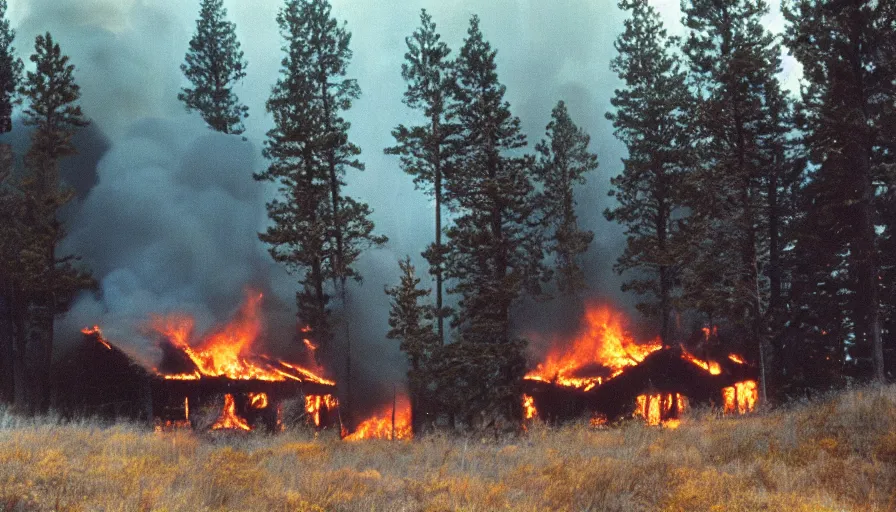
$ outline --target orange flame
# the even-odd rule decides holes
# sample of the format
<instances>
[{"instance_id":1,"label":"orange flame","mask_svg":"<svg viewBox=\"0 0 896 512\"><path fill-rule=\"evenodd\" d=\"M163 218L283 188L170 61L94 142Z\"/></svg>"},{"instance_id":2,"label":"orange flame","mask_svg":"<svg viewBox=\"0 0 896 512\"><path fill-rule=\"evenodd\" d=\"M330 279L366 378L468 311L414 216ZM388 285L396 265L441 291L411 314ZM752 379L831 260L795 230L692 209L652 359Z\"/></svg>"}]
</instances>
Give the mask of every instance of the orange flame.
<instances>
[{"instance_id":1,"label":"orange flame","mask_svg":"<svg viewBox=\"0 0 896 512\"><path fill-rule=\"evenodd\" d=\"M639 395L636 400L635 416L643 418L647 424L652 426L659 425L667 426L671 428L676 428L679 424L678 415L682 413L687 407L687 398L677 393L660 393L656 394Z\"/></svg>"},{"instance_id":2,"label":"orange flame","mask_svg":"<svg viewBox=\"0 0 896 512\"><path fill-rule=\"evenodd\" d=\"M192 339L195 323L191 316L180 314L153 317L149 327L166 338L195 364L197 371L189 374L162 375L165 379L182 380L194 380L207 376L247 380L283 381L289 379L299 381L310 381L321 384L336 385L333 381L322 378L313 371L294 364L254 355L251 350L262 330L260 307L262 294L249 293L246 301L234 319L222 327L205 336L196 343Z\"/></svg>"},{"instance_id":3,"label":"orange flame","mask_svg":"<svg viewBox=\"0 0 896 512\"><path fill-rule=\"evenodd\" d=\"M334 396L327 394L329 395L305 395L305 410L309 417L316 427L321 426L321 410L322 406L326 406L328 411L334 411L338 406L338 401Z\"/></svg>"},{"instance_id":4,"label":"orange flame","mask_svg":"<svg viewBox=\"0 0 896 512\"><path fill-rule=\"evenodd\" d=\"M95 336L96 340L108 349L112 350L111 346L104 338L101 330L99 326L95 325L92 328L86 327L81 330L82 333L86 335L91 335Z\"/></svg>"},{"instance_id":5,"label":"orange flame","mask_svg":"<svg viewBox=\"0 0 896 512\"><path fill-rule=\"evenodd\" d=\"M230 429L250 431L251 427L247 422L236 413L235 401L232 394L226 394L224 407L221 415L211 427L211 430Z\"/></svg>"},{"instance_id":6,"label":"orange flame","mask_svg":"<svg viewBox=\"0 0 896 512\"><path fill-rule=\"evenodd\" d=\"M697 358L686 350L682 349L682 357L685 359L702 368L708 372L713 375L717 375L721 374L721 367L717 362L713 361L707 361L701 360Z\"/></svg>"},{"instance_id":7,"label":"orange flame","mask_svg":"<svg viewBox=\"0 0 896 512\"><path fill-rule=\"evenodd\" d=\"M392 422L393 406L389 403L373 416L363 421L352 434L345 436L345 439L351 441L365 439L392 439L393 426ZM411 414L410 401L406 395L399 395L396 401L394 431L396 439L412 439Z\"/></svg>"},{"instance_id":8,"label":"orange flame","mask_svg":"<svg viewBox=\"0 0 896 512\"><path fill-rule=\"evenodd\" d=\"M572 344L561 347L550 352L542 363L526 375L526 379L554 382L566 386L579 388L587 391L603 383L606 378L601 376L583 376L576 373L591 365L598 364L610 370L611 374L609 378L615 377L626 367L636 365L651 353L662 348L658 339L646 344L638 345L624 328L625 319L623 315L604 305L592 305L587 308L585 315L585 327Z\"/></svg>"},{"instance_id":9,"label":"orange flame","mask_svg":"<svg viewBox=\"0 0 896 512\"><path fill-rule=\"evenodd\" d=\"M729 414L735 413L744 414L755 410L758 399L758 387L756 381L750 380L737 383L732 386L723 389L724 409L724 413Z\"/></svg>"},{"instance_id":10,"label":"orange flame","mask_svg":"<svg viewBox=\"0 0 896 512\"><path fill-rule=\"evenodd\" d=\"M523 411L525 420L529 420L535 418L537 415L537 410L534 401L534 397L524 394L523 397Z\"/></svg>"},{"instance_id":11,"label":"orange flame","mask_svg":"<svg viewBox=\"0 0 896 512\"><path fill-rule=\"evenodd\" d=\"M262 392L263 393L248 393L249 403L250 401L250 407L254 409L263 409L268 407L268 398L267 394Z\"/></svg>"}]
</instances>

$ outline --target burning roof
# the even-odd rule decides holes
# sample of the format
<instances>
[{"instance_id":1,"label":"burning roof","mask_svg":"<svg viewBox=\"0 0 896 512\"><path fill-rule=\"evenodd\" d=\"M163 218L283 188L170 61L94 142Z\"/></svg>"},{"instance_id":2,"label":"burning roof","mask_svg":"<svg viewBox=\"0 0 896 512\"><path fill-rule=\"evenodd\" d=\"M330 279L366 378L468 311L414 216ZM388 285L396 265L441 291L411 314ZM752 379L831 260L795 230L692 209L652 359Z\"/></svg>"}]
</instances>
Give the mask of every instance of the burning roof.
<instances>
[{"instance_id":1,"label":"burning roof","mask_svg":"<svg viewBox=\"0 0 896 512\"><path fill-rule=\"evenodd\" d=\"M720 362L701 359L679 346L664 349L658 339L639 345L625 330L625 319L623 315L604 305L590 305L586 312L584 330L570 343L558 343L533 370L524 377L523 415L528 419L538 416L551 422L576 417L590 410L593 418L610 419L633 415L641 416L652 425L675 420L690 403L704 403L719 406L727 413L752 411L756 404L756 370L735 353ZM705 329L707 335L713 331Z\"/></svg>"},{"instance_id":2,"label":"burning roof","mask_svg":"<svg viewBox=\"0 0 896 512\"><path fill-rule=\"evenodd\" d=\"M149 370L153 415L161 426L193 426L196 408L214 403L221 413L208 429L215 430L225 429L250 430L257 419L274 430L281 424L281 401L302 393L308 420L319 428L333 423L329 413L339 407L335 395L335 382L321 376L323 370L316 366L309 368L261 353L256 347L262 328L260 312L261 294L250 293L243 305L231 321L202 336L195 336L193 318L183 314L153 317L149 324L149 330L156 334L163 355L158 365ZM82 330L91 345L117 355L118 359L130 360L113 343L103 337L100 327L95 327Z\"/></svg>"}]
</instances>

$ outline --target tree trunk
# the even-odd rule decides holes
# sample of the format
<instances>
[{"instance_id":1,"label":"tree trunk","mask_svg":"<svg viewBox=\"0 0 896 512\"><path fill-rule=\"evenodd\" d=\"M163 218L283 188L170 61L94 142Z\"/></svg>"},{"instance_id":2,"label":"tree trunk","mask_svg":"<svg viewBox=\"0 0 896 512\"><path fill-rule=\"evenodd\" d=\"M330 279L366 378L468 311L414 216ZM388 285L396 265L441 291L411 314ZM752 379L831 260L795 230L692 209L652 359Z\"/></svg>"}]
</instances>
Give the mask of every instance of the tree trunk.
<instances>
[{"instance_id":1,"label":"tree trunk","mask_svg":"<svg viewBox=\"0 0 896 512\"><path fill-rule=\"evenodd\" d=\"M28 310L21 304L15 319L16 324L14 346L14 359L13 363L14 377L14 401L15 409L22 413L26 413L30 410L28 389L30 385L27 372L27 352L28 346L25 326L27 322L25 314Z\"/></svg>"},{"instance_id":2,"label":"tree trunk","mask_svg":"<svg viewBox=\"0 0 896 512\"><path fill-rule=\"evenodd\" d=\"M434 181L435 203L435 247L437 260L437 264L435 269L436 285L436 289L437 327L440 345L444 346L444 325L443 304L443 278L442 245L441 241L442 233L441 208L442 200L442 172L438 116L433 114L432 121L432 135L434 143Z\"/></svg>"},{"instance_id":3,"label":"tree trunk","mask_svg":"<svg viewBox=\"0 0 896 512\"><path fill-rule=\"evenodd\" d=\"M853 7L850 22L850 49L849 60L852 77L852 93L846 101L856 102L851 105L855 111L860 122L853 126L846 125L849 133L843 133L843 140L849 141L847 151L853 156L855 168L857 172L856 180L860 187L859 222L856 246L857 259L859 263L859 291L860 301L864 303L865 323L865 333L870 339L873 368L873 379L881 385L886 382L880 320L879 276L876 243L877 236L874 223L874 201L875 193L873 179L872 164L874 137L871 127L867 96L869 92L865 83L865 67L861 58L865 25L858 7Z\"/></svg>"},{"instance_id":4,"label":"tree trunk","mask_svg":"<svg viewBox=\"0 0 896 512\"><path fill-rule=\"evenodd\" d=\"M15 398L14 363L15 350L14 345L15 340L14 301L12 294L13 287L7 283L3 283L0 287L0 403L12 404Z\"/></svg>"}]
</instances>

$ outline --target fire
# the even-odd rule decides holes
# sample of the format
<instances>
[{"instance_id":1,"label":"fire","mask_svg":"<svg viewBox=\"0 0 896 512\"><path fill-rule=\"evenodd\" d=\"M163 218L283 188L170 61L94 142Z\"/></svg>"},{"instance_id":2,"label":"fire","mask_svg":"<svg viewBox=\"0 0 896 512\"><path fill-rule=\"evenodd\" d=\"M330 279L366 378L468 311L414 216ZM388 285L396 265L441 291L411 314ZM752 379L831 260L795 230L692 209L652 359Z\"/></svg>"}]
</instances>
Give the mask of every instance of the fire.
<instances>
[{"instance_id":1,"label":"fire","mask_svg":"<svg viewBox=\"0 0 896 512\"><path fill-rule=\"evenodd\" d=\"M225 400L224 407L221 415L211 427L211 430L230 429L235 429L247 431L251 431L251 426L242 418L237 414L236 409L235 401L232 394L225 394Z\"/></svg>"},{"instance_id":2,"label":"fire","mask_svg":"<svg viewBox=\"0 0 896 512\"><path fill-rule=\"evenodd\" d=\"M713 375L717 375L721 374L721 367L717 362L713 361L706 361L698 359L687 351L683 349L682 352L682 357L685 359L702 368L708 372Z\"/></svg>"},{"instance_id":3,"label":"fire","mask_svg":"<svg viewBox=\"0 0 896 512\"><path fill-rule=\"evenodd\" d=\"M636 365L651 353L661 348L660 340L655 340L646 344L637 344L625 330L624 326L625 316L604 305L593 305L588 307L585 316L586 326L571 345L567 345L550 352L542 363L526 375L526 379L555 382L561 385L579 388L587 391L622 372L625 367ZM609 370L610 376L582 375L586 370L595 365L602 366Z\"/></svg>"},{"instance_id":4,"label":"fire","mask_svg":"<svg viewBox=\"0 0 896 512\"><path fill-rule=\"evenodd\" d=\"M723 388L724 408L726 414L734 413L745 414L755 410L758 399L758 387L756 381L750 380L749 381L739 382L729 387Z\"/></svg>"},{"instance_id":5,"label":"fire","mask_svg":"<svg viewBox=\"0 0 896 512\"><path fill-rule=\"evenodd\" d=\"M653 394L639 395L636 400L635 416L643 418L648 425L661 425L676 429L679 424L678 416L687 408L687 398L680 394L676 393L661 393Z\"/></svg>"},{"instance_id":6,"label":"fire","mask_svg":"<svg viewBox=\"0 0 896 512\"><path fill-rule=\"evenodd\" d=\"M592 427L602 427L607 425L607 419L605 415L599 414L593 414L589 420L589 425Z\"/></svg>"},{"instance_id":7,"label":"fire","mask_svg":"<svg viewBox=\"0 0 896 512\"><path fill-rule=\"evenodd\" d=\"M91 328L86 327L81 330L81 332L86 335L91 335L95 336L96 340L108 349L112 350L111 346L104 338L101 330L99 326L95 325Z\"/></svg>"},{"instance_id":8,"label":"fire","mask_svg":"<svg viewBox=\"0 0 896 512\"><path fill-rule=\"evenodd\" d=\"M261 333L262 327L260 309L262 294L250 294L235 318L222 327L204 336L198 341L192 340L195 323L191 316L179 314L152 317L150 328L164 337L191 360L198 369L192 373L162 375L165 379L182 380L196 380L204 376L213 377L224 377L236 380L250 380L283 381L287 380L306 381L335 386L333 381L322 378L316 372L297 365L253 354L252 348Z\"/></svg>"},{"instance_id":9,"label":"fire","mask_svg":"<svg viewBox=\"0 0 896 512\"><path fill-rule=\"evenodd\" d=\"M393 427L393 404L388 404L376 414L362 422L353 433L345 436L345 440L378 439L392 439ZM410 402L407 396L401 395L397 397L394 413L394 431L395 439L410 439L412 435Z\"/></svg>"},{"instance_id":10,"label":"fire","mask_svg":"<svg viewBox=\"0 0 896 512\"><path fill-rule=\"evenodd\" d=\"M334 411L338 406L338 401L334 396L327 394L329 395L305 395L305 410L309 417L316 427L321 426L321 407L325 405L328 411Z\"/></svg>"},{"instance_id":11,"label":"fire","mask_svg":"<svg viewBox=\"0 0 896 512\"><path fill-rule=\"evenodd\" d=\"M534 397L524 394L523 397L523 416L525 420L529 420L534 418L537 416L537 412L536 407L534 401Z\"/></svg>"},{"instance_id":12,"label":"fire","mask_svg":"<svg viewBox=\"0 0 896 512\"><path fill-rule=\"evenodd\" d=\"M248 395L250 407L254 409L263 409L268 407L268 397L266 393L249 393Z\"/></svg>"},{"instance_id":13,"label":"fire","mask_svg":"<svg viewBox=\"0 0 896 512\"><path fill-rule=\"evenodd\" d=\"M587 392L622 374L628 368L639 364L649 355L663 348L658 339L645 344L639 344L625 331L625 316L606 305L591 305L586 309L584 327L576 338L567 343L557 343L540 364L525 376L526 380L546 382ZM655 394L643 394L637 398L635 415L644 419L649 425L662 425L669 428L677 428L679 415L687 406L687 398L677 393L666 392ZM738 383L723 390L724 413L742 413L754 410L758 397L756 382L751 380ZM723 365L713 360L699 358L682 347L680 353L682 359L700 368L711 376L722 376L718 382L723 382L732 377L728 374L723 376ZM535 396L522 395L522 405L524 420L530 419L538 414ZM718 336L718 326L702 327L702 334L707 341ZM728 359L737 365L746 365L744 358L736 354L729 354Z\"/></svg>"},{"instance_id":14,"label":"fire","mask_svg":"<svg viewBox=\"0 0 896 512\"><path fill-rule=\"evenodd\" d=\"M739 356L735 354L729 354L729 359L734 362L741 365L745 364L745 361Z\"/></svg>"}]
</instances>

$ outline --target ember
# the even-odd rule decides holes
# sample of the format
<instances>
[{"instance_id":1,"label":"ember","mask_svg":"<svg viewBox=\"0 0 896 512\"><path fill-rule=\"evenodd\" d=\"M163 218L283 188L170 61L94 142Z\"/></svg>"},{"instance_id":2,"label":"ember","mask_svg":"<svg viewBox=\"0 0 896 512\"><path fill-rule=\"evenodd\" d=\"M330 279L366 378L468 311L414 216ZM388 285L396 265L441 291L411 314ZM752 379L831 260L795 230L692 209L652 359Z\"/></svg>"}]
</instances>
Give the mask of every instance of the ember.
<instances>
[{"instance_id":1,"label":"ember","mask_svg":"<svg viewBox=\"0 0 896 512\"><path fill-rule=\"evenodd\" d=\"M85 328L81 330L82 333L89 336L94 336L98 342L110 350L112 349L111 345L104 339L102 332L99 326L95 325L91 328Z\"/></svg>"}]
</instances>

